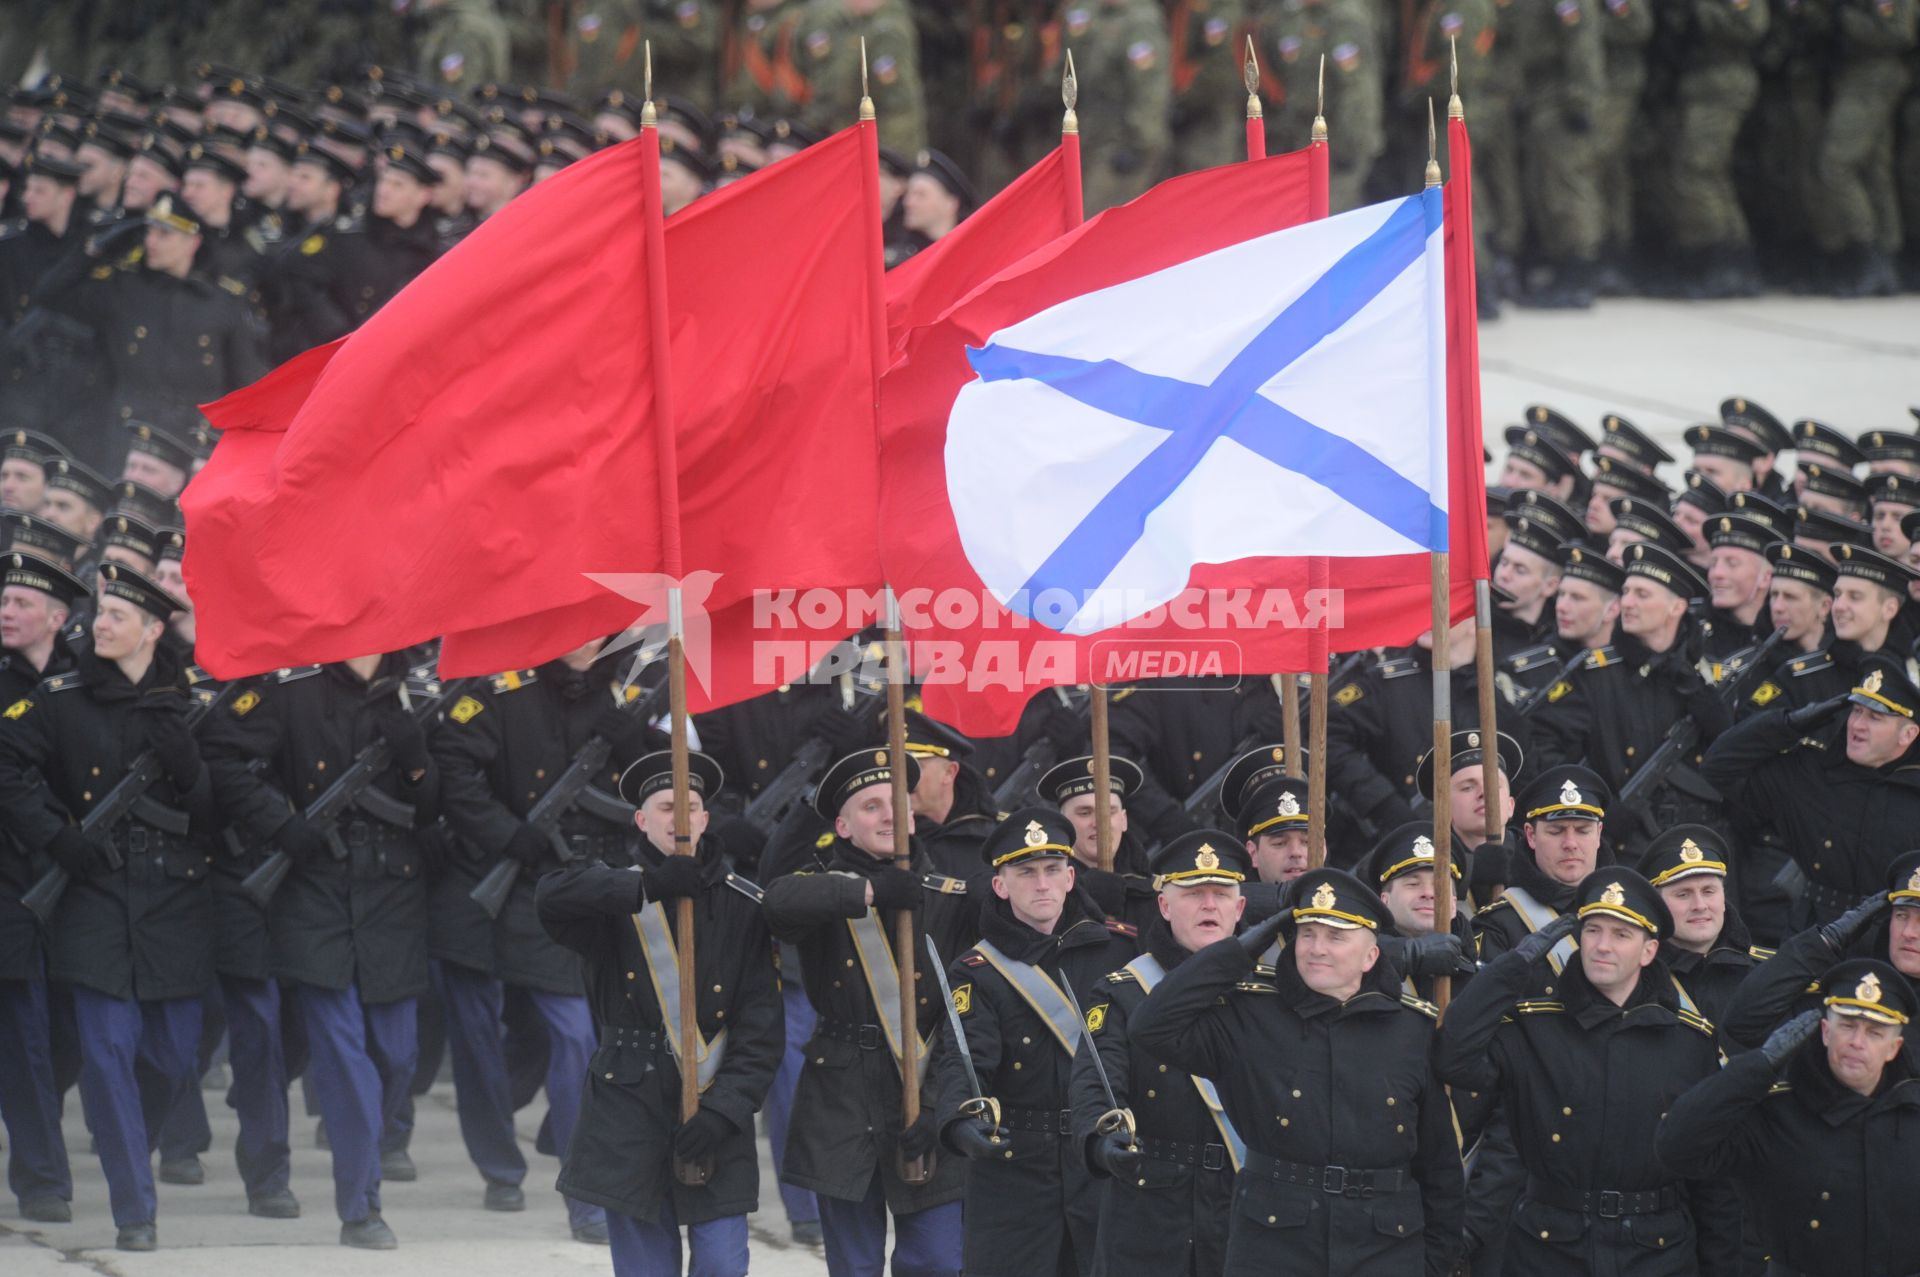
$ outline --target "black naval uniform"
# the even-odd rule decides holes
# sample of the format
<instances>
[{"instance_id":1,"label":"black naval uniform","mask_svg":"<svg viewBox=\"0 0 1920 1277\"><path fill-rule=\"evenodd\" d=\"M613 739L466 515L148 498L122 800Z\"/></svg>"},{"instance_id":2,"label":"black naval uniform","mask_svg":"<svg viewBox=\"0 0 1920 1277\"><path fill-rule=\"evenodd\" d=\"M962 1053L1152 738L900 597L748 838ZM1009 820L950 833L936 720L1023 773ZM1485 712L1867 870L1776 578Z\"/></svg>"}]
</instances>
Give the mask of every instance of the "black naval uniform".
<instances>
[{"instance_id":1,"label":"black naval uniform","mask_svg":"<svg viewBox=\"0 0 1920 1277\"><path fill-rule=\"evenodd\" d=\"M1134 928L1105 918L1082 892L1071 892L1052 934L1042 934L1016 919L1007 901L989 895L980 908L982 943L991 944L1001 957L991 962L978 946L958 956L949 967L949 978L981 1087L1001 1104L1001 1124L1008 1144L1003 1157L985 1156L968 1167L964 1214L967 1229L963 1271L971 1277L1086 1277L1093 1271L1100 1196L1070 1122L1068 1084L1084 1025L1075 1017L1057 1026L1026 998L997 964L1001 959L1043 974L1047 981L1069 985L1083 1006L1096 982L1137 954ZM960 1104L972 1096L952 1043L942 1038L934 1063L943 1128L973 1120L960 1115ZM1059 1028L1068 1030L1072 1044L1061 1041Z\"/></svg>"},{"instance_id":2,"label":"black naval uniform","mask_svg":"<svg viewBox=\"0 0 1920 1277\"><path fill-rule=\"evenodd\" d=\"M1126 800L1131 821L1148 844L1164 841L1196 827L1196 819L1183 810L1183 800L1240 752L1248 738L1279 739L1281 734L1278 698L1268 680L1200 679L1143 683L1111 693L1110 752L1136 761L1146 772L1146 783Z\"/></svg>"}]
</instances>

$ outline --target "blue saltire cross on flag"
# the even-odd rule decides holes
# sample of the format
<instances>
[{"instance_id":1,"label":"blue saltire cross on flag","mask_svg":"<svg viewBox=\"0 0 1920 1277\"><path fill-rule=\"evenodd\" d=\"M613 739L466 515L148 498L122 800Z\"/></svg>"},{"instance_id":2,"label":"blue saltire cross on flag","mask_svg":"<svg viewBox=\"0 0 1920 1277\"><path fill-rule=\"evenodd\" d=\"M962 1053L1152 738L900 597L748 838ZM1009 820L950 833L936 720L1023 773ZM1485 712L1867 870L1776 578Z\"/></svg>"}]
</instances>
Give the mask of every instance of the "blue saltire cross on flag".
<instances>
[{"instance_id":1,"label":"blue saltire cross on flag","mask_svg":"<svg viewBox=\"0 0 1920 1277\"><path fill-rule=\"evenodd\" d=\"M948 493L967 559L1003 605L1073 634L1096 634L1178 596L1195 565L1258 557L1402 555L1447 548L1446 394L1441 191L1434 190L1249 240L1047 308L999 331L967 354L977 377L960 391L949 420L945 452Z\"/></svg>"}]
</instances>

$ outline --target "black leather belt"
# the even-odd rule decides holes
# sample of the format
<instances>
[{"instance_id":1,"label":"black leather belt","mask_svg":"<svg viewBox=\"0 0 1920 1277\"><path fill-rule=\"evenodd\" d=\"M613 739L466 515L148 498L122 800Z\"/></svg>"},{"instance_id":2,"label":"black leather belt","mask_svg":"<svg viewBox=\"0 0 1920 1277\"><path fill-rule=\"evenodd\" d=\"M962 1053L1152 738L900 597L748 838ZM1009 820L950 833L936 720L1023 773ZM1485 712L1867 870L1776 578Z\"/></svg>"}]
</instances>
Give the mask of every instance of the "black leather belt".
<instances>
[{"instance_id":1,"label":"black leather belt","mask_svg":"<svg viewBox=\"0 0 1920 1277\"><path fill-rule=\"evenodd\" d=\"M1583 1190L1553 1184L1544 1180L1529 1178L1524 1193L1528 1199L1561 1209L1610 1219L1655 1213L1674 1209L1681 1204L1680 1191L1672 1186L1643 1191Z\"/></svg>"},{"instance_id":2,"label":"black leather belt","mask_svg":"<svg viewBox=\"0 0 1920 1277\"><path fill-rule=\"evenodd\" d=\"M1216 1143L1191 1143L1140 1135L1137 1141L1144 1155L1149 1158L1210 1171L1231 1170L1231 1165L1226 1146Z\"/></svg>"},{"instance_id":3,"label":"black leather belt","mask_svg":"<svg viewBox=\"0 0 1920 1277\"><path fill-rule=\"evenodd\" d=\"M1338 1166L1317 1166L1288 1162L1249 1149L1244 1172L1292 1185L1314 1188L1330 1195L1359 1199L1368 1199L1380 1194L1397 1192L1411 1181L1407 1168L1358 1168Z\"/></svg>"},{"instance_id":4,"label":"black leather belt","mask_svg":"<svg viewBox=\"0 0 1920 1277\"><path fill-rule=\"evenodd\" d=\"M888 1049L884 1034L880 1026L867 1024L855 1024L824 1019L817 1020L815 1036L853 1044L863 1050L875 1050Z\"/></svg>"},{"instance_id":5,"label":"black leather belt","mask_svg":"<svg viewBox=\"0 0 1920 1277\"><path fill-rule=\"evenodd\" d=\"M1072 1135L1072 1110L1042 1110L1011 1108L1003 1111L1002 1122L1008 1130L1032 1132L1062 1136Z\"/></svg>"}]
</instances>

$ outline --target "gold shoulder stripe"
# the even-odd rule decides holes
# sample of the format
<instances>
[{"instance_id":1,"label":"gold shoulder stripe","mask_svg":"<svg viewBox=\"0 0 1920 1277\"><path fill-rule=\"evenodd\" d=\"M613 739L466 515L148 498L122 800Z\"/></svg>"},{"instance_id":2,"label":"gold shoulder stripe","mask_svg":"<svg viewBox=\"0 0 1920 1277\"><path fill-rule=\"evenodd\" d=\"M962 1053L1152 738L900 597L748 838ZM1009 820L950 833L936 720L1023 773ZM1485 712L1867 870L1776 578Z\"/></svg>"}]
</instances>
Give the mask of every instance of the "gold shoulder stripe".
<instances>
[{"instance_id":1,"label":"gold shoulder stripe","mask_svg":"<svg viewBox=\"0 0 1920 1277\"><path fill-rule=\"evenodd\" d=\"M1403 992L1400 996L1401 1004L1437 1021L1439 1014L1439 1010L1436 1004Z\"/></svg>"}]
</instances>

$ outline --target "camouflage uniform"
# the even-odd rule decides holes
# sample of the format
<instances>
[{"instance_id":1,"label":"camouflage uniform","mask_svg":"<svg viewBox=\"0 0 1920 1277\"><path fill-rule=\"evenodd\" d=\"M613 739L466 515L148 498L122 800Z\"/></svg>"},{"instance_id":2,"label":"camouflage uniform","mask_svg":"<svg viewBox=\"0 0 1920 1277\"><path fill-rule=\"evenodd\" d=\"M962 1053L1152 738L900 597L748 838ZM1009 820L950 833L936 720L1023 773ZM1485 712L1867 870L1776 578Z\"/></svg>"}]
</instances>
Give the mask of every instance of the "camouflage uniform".
<instances>
[{"instance_id":1,"label":"camouflage uniform","mask_svg":"<svg viewBox=\"0 0 1920 1277\"><path fill-rule=\"evenodd\" d=\"M746 10L738 20L732 36L719 97L725 107L760 119L777 119L795 114L804 101L807 86L796 67L796 27L806 0L750 0Z\"/></svg>"},{"instance_id":2,"label":"camouflage uniform","mask_svg":"<svg viewBox=\"0 0 1920 1277\"><path fill-rule=\"evenodd\" d=\"M829 134L856 123L861 95L861 37L865 37L870 91L876 109L880 144L909 156L926 146L925 106L919 70L917 29L903 0L888 0L868 16L851 13L843 0L811 0L802 11L797 28L796 61L809 86L810 99L802 115L805 122Z\"/></svg>"},{"instance_id":3,"label":"camouflage uniform","mask_svg":"<svg viewBox=\"0 0 1920 1277\"><path fill-rule=\"evenodd\" d=\"M1054 0L978 0L966 114L971 143L954 157L968 167L982 191L998 190L1058 143L1063 106L1060 91L1060 25L1053 21Z\"/></svg>"},{"instance_id":4,"label":"camouflage uniform","mask_svg":"<svg viewBox=\"0 0 1920 1277\"><path fill-rule=\"evenodd\" d=\"M1731 177L1736 139L1758 96L1759 79L1753 54L1769 27L1770 15L1764 0L1672 0L1658 9L1665 40L1680 39L1679 73L1672 98L1678 113L1670 135L1671 196L1664 231L1681 256L1676 265L1692 277L1688 293L1695 296L1730 296L1750 292L1750 232Z\"/></svg>"},{"instance_id":5,"label":"camouflage uniform","mask_svg":"<svg viewBox=\"0 0 1920 1277\"><path fill-rule=\"evenodd\" d=\"M1384 148L1384 79L1388 63L1376 6L1369 0L1261 0L1259 46L1263 63L1270 59L1280 84L1274 109L1269 112L1269 132L1274 150L1291 150L1307 144L1317 106L1321 56L1326 56L1326 116L1330 141L1330 208L1336 213L1359 205L1370 172Z\"/></svg>"},{"instance_id":6,"label":"camouflage uniform","mask_svg":"<svg viewBox=\"0 0 1920 1277\"><path fill-rule=\"evenodd\" d=\"M1630 256L1635 238L1634 207L1635 178L1639 169L1634 153L1635 125L1640 116L1640 103L1648 78L1648 47L1654 32L1654 0L1604 0L1599 16L1602 29L1604 87L1594 122L1594 156L1602 205L1602 245L1610 266L1616 268Z\"/></svg>"},{"instance_id":7,"label":"camouflage uniform","mask_svg":"<svg viewBox=\"0 0 1920 1277\"><path fill-rule=\"evenodd\" d=\"M1832 287L1844 296L1894 291L1891 260L1903 242L1892 172L1895 118L1910 78L1902 58L1916 43L1916 0L1849 0L1835 8L1832 92L1817 159L1817 181L1834 214L1832 225L1814 228L1828 232L1818 247L1838 256Z\"/></svg>"},{"instance_id":8,"label":"camouflage uniform","mask_svg":"<svg viewBox=\"0 0 1920 1277\"><path fill-rule=\"evenodd\" d=\"M586 101L611 88L639 92L644 78L644 44L651 41L655 93L682 96L703 110L712 110L722 27L721 5L715 0L574 0L568 6L563 61L566 91Z\"/></svg>"},{"instance_id":9,"label":"camouflage uniform","mask_svg":"<svg viewBox=\"0 0 1920 1277\"><path fill-rule=\"evenodd\" d=\"M428 11L416 63L421 81L461 97L477 85L506 80L510 73L511 31L493 0L446 0Z\"/></svg>"},{"instance_id":10,"label":"camouflage uniform","mask_svg":"<svg viewBox=\"0 0 1920 1277\"><path fill-rule=\"evenodd\" d=\"M1174 166L1178 171L1193 171L1245 158L1243 63L1246 55L1244 34L1248 28L1246 0L1175 0L1169 24L1173 85L1172 123Z\"/></svg>"},{"instance_id":11,"label":"camouflage uniform","mask_svg":"<svg viewBox=\"0 0 1920 1277\"><path fill-rule=\"evenodd\" d=\"M1575 306L1591 303L1603 228L1593 128L1604 98L1605 70L1601 0L1541 0L1509 6L1502 18L1503 49L1518 67L1523 89L1517 108L1522 131L1526 200L1532 250L1550 275L1526 297L1533 304Z\"/></svg>"}]
</instances>

